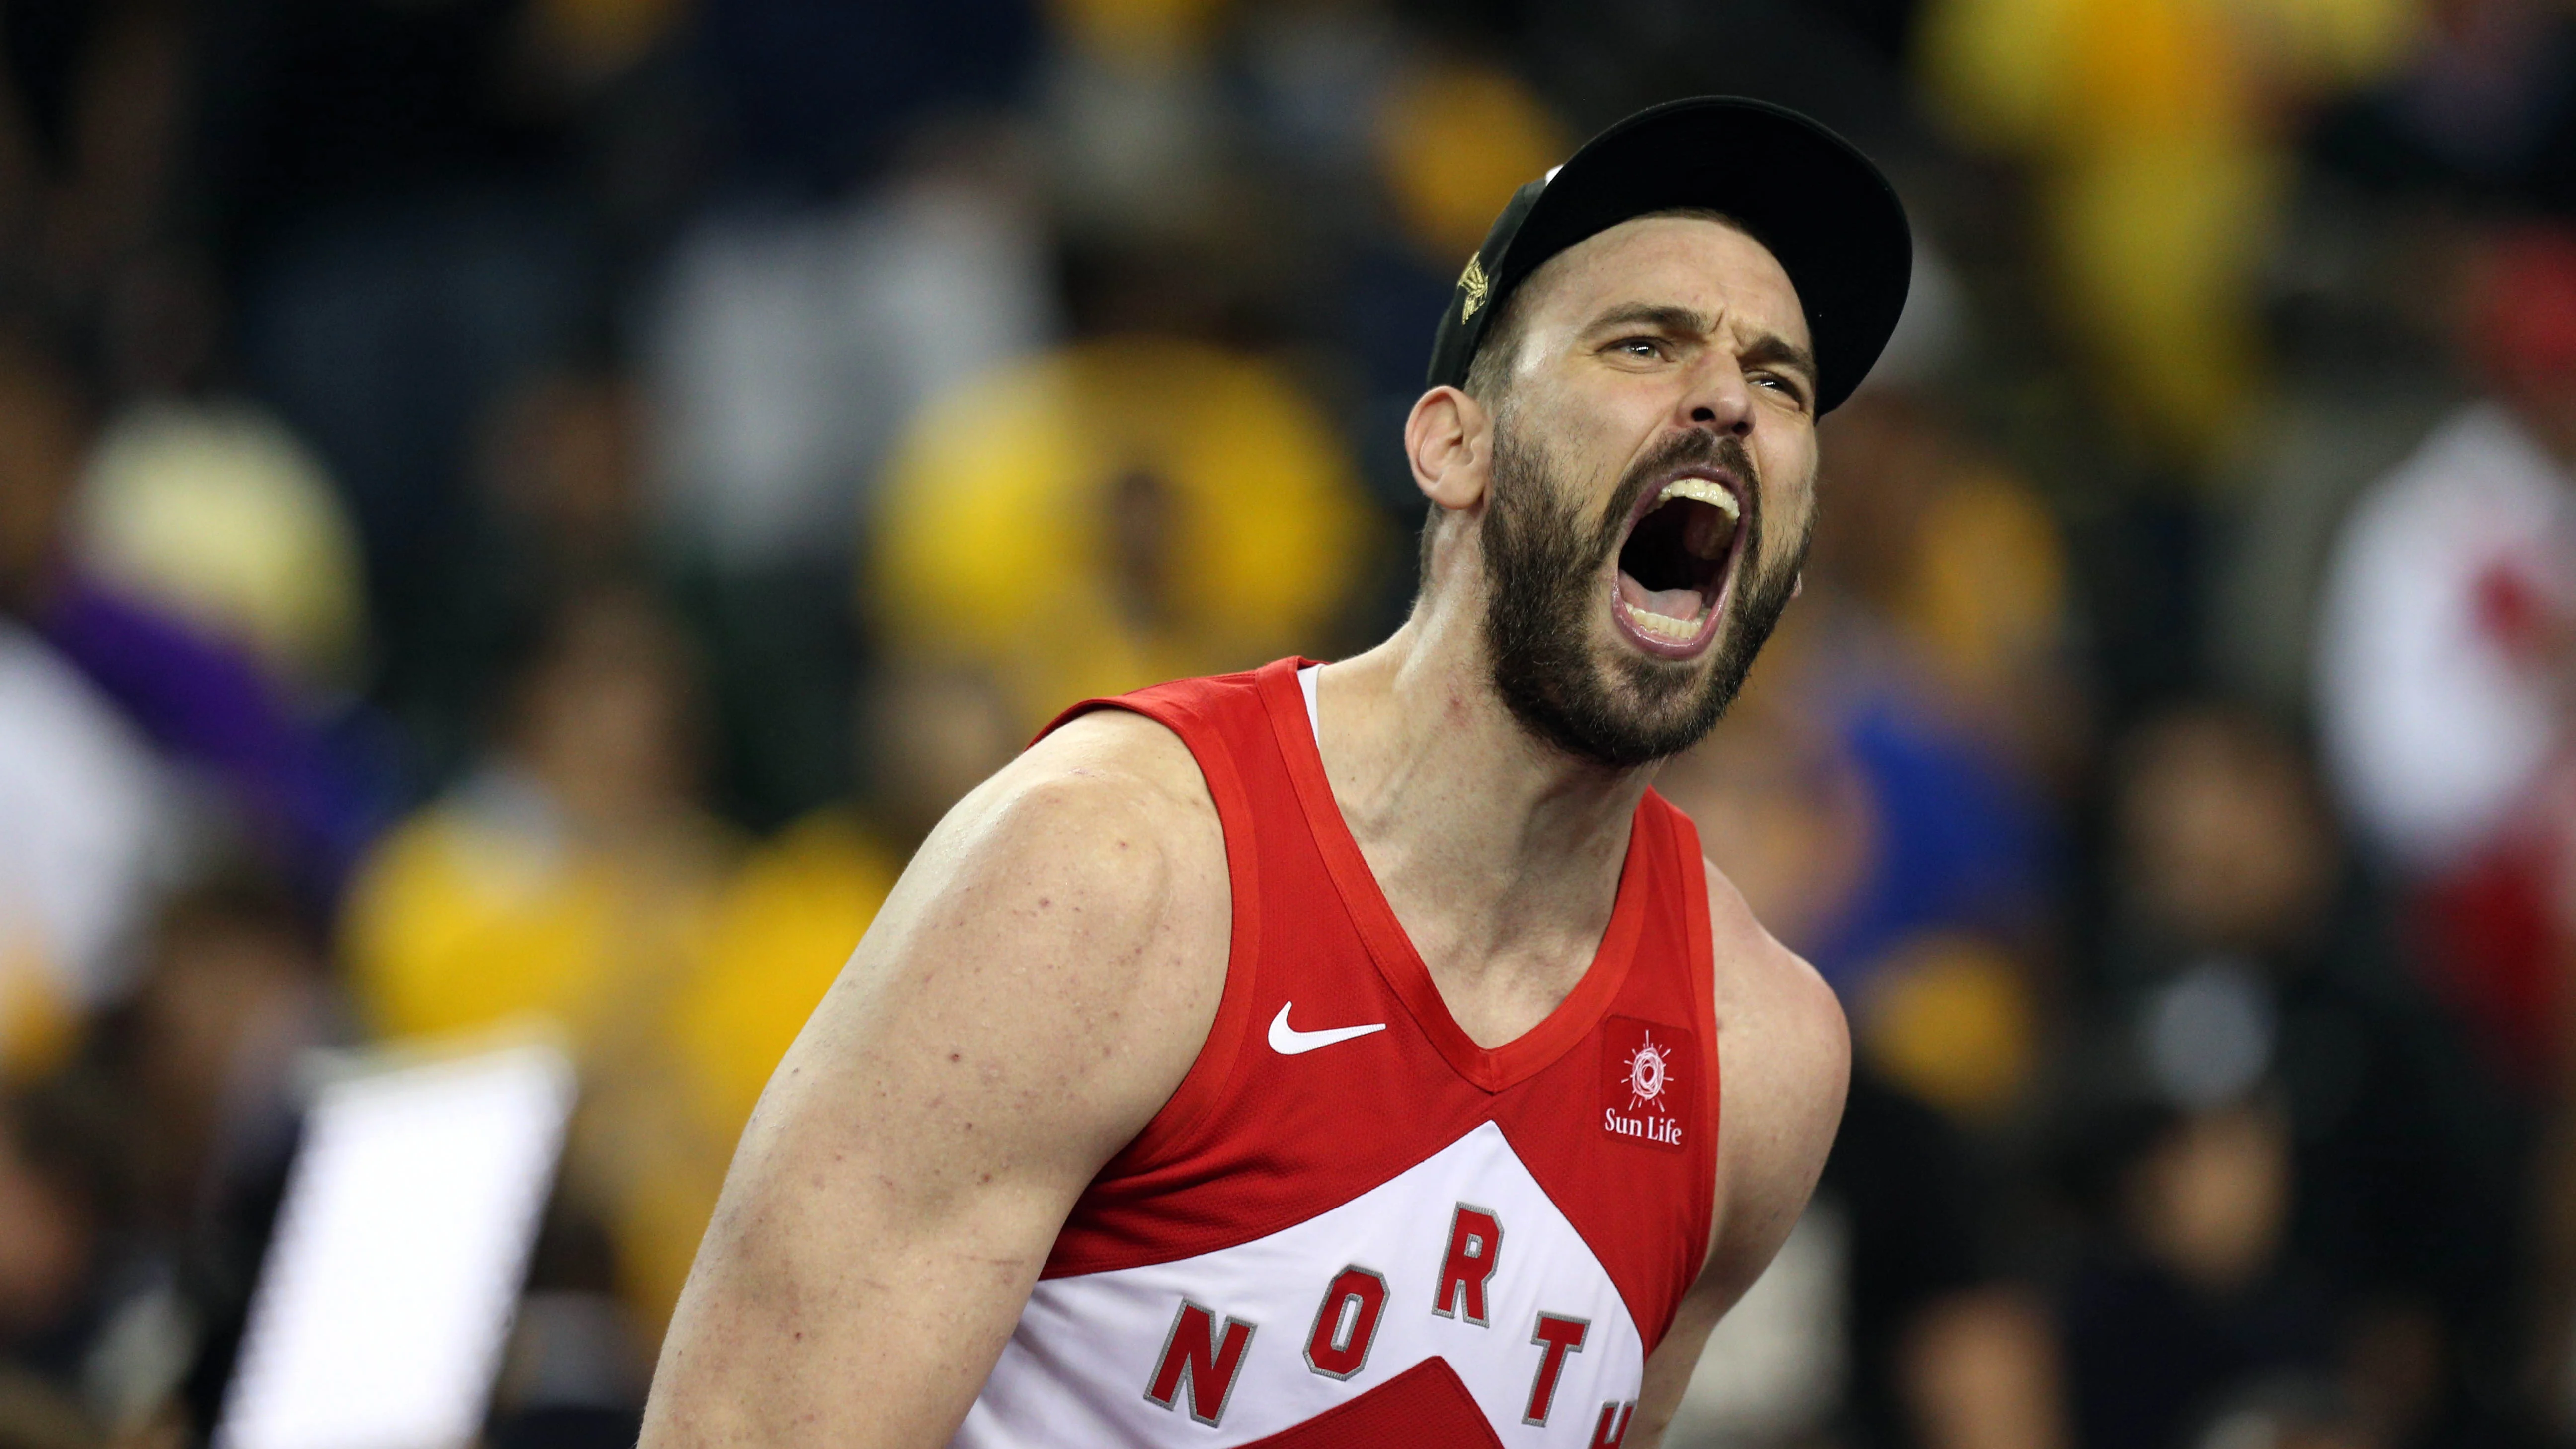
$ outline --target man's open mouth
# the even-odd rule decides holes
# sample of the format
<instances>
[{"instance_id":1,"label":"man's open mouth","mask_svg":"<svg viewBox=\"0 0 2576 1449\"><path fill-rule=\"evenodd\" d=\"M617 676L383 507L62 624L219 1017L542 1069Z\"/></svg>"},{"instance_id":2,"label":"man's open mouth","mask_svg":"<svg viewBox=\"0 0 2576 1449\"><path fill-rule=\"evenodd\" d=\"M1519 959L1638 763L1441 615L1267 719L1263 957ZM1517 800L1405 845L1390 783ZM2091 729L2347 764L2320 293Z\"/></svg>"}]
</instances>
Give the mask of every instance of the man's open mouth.
<instances>
[{"instance_id":1,"label":"man's open mouth","mask_svg":"<svg viewBox=\"0 0 2576 1449\"><path fill-rule=\"evenodd\" d=\"M1715 478L1690 474L1673 480L1640 503L1640 511L1620 552L1613 612L1640 646L1663 657L1682 658L1697 654L1713 633L1742 532L1744 500L1738 490Z\"/></svg>"}]
</instances>

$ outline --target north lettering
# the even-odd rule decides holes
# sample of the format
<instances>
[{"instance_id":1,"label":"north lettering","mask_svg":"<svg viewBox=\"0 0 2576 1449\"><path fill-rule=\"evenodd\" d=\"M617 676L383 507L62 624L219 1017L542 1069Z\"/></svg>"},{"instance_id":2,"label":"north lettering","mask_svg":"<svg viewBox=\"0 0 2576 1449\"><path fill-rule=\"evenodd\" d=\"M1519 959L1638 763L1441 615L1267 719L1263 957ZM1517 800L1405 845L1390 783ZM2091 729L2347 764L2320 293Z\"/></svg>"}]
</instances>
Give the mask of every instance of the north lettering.
<instances>
[{"instance_id":1,"label":"north lettering","mask_svg":"<svg viewBox=\"0 0 2576 1449\"><path fill-rule=\"evenodd\" d=\"M1588 1333L1588 1320L1540 1312L1537 1318L1531 1342L1542 1347L1542 1357L1532 1385L1523 1422L1537 1427L1546 1425L1567 1354L1581 1351Z\"/></svg>"},{"instance_id":2,"label":"north lettering","mask_svg":"<svg viewBox=\"0 0 2576 1449\"><path fill-rule=\"evenodd\" d=\"M1441 1270L1433 1312L1442 1317L1459 1317L1476 1326L1487 1326L1486 1285L1497 1268L1502 1231L1497 1217L1492 1211L1458 1203Z\"/></svg>"},{"instance_id":3,"label":"north lettering","mask_svg":"<svg viewBox=\"0 0 2576 1449\"><path fill-rule=\"evenodd\" d=\"M1184 1300L1179 1308L1145 1398L1168 1410L1186 1392L1191 1419L1211 1427L1219 1425L1256 1326L1227 1316L1220 1338L1212 1309Z\"/></svg>"},{"instance_id":4,"label":"north lettering","mask_svg":"<svg viewBox=\"0 0 2576 1449\"><path fill-rule=\"evenodd\" d=\"M1310 1370L1320 1375L1347 1380L1364 1367L1389 1291L1382 1274L1353 1264L1334 1278L1318 1308L1305 1353Z\"/></svg>"}]
</instances>

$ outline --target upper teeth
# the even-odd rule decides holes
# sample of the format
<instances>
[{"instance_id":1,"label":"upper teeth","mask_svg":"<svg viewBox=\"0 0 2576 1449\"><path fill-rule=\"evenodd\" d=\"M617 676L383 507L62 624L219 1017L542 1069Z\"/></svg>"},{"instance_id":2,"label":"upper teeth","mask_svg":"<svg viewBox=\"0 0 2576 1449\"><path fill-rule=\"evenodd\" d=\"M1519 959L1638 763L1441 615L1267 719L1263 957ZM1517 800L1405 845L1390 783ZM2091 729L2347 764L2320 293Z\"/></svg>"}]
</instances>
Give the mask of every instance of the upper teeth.
<instances>
[{"instance_id":1,"label":"upper teeth","mask_svg":"<svg viewBox=\"0 0 2576 1449\"><path fill-rule=\"evenodd\" d=\"M1690 476L1677 479L1664 487L1657 496L1658 506L1675 498L1684 498L1705 503L1717 508L1731 521L1740 518L1740 508L1732 492L1720 484L1704 478Z\"/></svg>"}]
</instances>

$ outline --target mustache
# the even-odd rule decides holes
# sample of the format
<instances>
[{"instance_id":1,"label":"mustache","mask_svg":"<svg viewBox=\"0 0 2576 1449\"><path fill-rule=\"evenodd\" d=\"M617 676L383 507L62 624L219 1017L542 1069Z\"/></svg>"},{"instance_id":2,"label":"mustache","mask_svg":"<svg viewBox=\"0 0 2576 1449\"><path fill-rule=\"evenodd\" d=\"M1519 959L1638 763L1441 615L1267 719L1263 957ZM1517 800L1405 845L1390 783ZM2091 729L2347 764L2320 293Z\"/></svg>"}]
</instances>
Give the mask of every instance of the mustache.
<instances>
[{"instance_id":1,"label":"mustache","mask_svg":"<svg viewBox=\"0 0 2576 1449\"><path fill-rule=\"evenodd\" d=\"M1600 535L1615 547L1639 498L1684 468L1705 467L1725 473L1742 482L1749 499L1758 492L1759 475L1748 448L1737 435L1696 429L1667 440L1631 469L1609 499L1599 525Z\"/></svg>"}]
</instances>

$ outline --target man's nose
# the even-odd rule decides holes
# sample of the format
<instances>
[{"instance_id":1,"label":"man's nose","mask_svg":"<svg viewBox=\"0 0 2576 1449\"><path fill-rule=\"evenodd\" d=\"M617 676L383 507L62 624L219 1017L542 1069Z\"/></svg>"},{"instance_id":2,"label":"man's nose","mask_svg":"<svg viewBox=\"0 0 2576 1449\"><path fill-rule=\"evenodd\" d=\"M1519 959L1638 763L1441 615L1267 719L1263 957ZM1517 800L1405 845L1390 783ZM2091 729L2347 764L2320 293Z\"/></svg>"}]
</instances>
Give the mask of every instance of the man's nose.
<instances>
[{"instance_id":1,"label":"man's nose","mask_svg":"<svg viewBox=\"0 0 2576 1449\"><path fill-rule=\"evenodd\" d=\"M1711 356L1696 370L1682 401L1683 426L1741 435L1750 431L1753 416L1749 382L1732 357Z\"/></svg>"}]
</instances>

